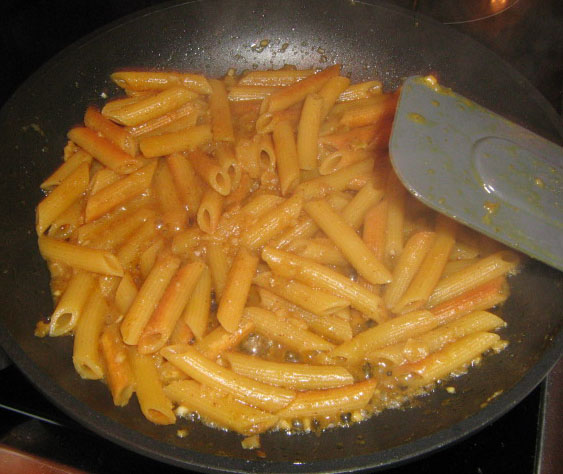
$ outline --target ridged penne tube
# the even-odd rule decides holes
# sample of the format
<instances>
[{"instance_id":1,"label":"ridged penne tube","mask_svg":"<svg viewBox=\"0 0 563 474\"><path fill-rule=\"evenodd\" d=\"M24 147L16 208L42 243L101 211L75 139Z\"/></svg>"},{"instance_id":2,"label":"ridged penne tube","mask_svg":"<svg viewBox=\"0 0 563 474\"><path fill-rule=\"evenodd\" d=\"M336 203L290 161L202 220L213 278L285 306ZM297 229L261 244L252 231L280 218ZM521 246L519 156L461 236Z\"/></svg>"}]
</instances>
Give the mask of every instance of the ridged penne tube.
<instances>
[{"instance_id":1,"label":"ridged penne tube","mask_svg":"<svg viewBox=\"0 0 563 474\"><path fill-rule=\"evenodd\" d=\"M238 85L267 86L282 87L291 85L304 79L314 74L314 70L312 69L300 70L287 68L283 68L278 70L267 70L249 71L239 80Z\"/></svg>"},{"instance_id":2,"label":"ridged penne tube","mask_svg":"<svg viewBox=\"0 0 563 474\"><path fill-rule=\"evenodd\" d=\"M52 223L47 232L47 236L63 240L70 238L83 223L83 215L84 201L83 199L79 199L59 215Z\"/></svg>"},{"instance_id":3,"label":"ridged penne tube","mask_svg":"<svg viewBox=\"0 0 563 474\"><path fill-rule=\"evenodd\" d=\"M330 110L341 95L350 85L350 79L342 76L336 76L327 81L323 87L320 90L318 94L323 98L323 105L321 115L321 121L325 119Z\"/></svg>"},{"instance_id":4,"label":"ridged penne tube","mask_svg":"<svg viewBox=\"0 0 563 474\"><path fill-rule=\"evenodd\" d=\"M324 265L330 265L342 267L346 267L350 265L342 253L329 239L323 238L315 238L313 239L298 239L294 240L287 245L287 250L300 256L307 258Z\"/></svg>"},{"instance_id":5,"label":"ridged penne tube","mask_svg":"<svg viewBox=\"0 0 563 474\"><path fill-rule=\"evenodd\" d=\"M202 236L203 235L201 231L198 227L190 227L183 231L176 233L172 241L172 251L175 255L183 257L188 257L193 254L193 252L199 244Z\"/></svg>"},{"instance_id":6,"label":"ridged penne tube","mask_svg":"<svg viewBox=\"0 0 563 474\"><path fill-rule=\"evenodd\" d=\"M279 237L272 241L272 247L281 248L288 246L293 241L297 239L305 239L313 237L319 230L319 229L313 219L308 216L304 216L299 218L298 222L291 228L282 233ZM327 200L333 209L339 211L345 207L350 202L350 198L346 194L340 193L333 193L328 195Z\"/></svg>"},{"instance_id":7,"label":"ridged penne tube","mask_svg":"<svg viewBox=\"0 0 563 474\"><path fill-rule=\"evenodd\" d=\"M73 351L73 363L76 370L81 377L87 379L101 379L104 375L104 367L98 345L108 311L108 305L99 290L96 287L90 294L84 307L75 329Z\"/></svg>"},{"instance_id":8,"label":"ridged penne tube","mask_svg":"<svg viewBox=\"0 0 563 474\"><path fill-rule=\"evenodd\" d=\"M374 155L372 153L364 149L360 149L358 150L338 150L327 155L322 156L320 160L318 170L320 175L328 175L357 162L366 160Z\"/></svg>"},{"instance_id":9,"label":"ridged penne tube","mask_svg":"<svg viewBox=\"0 0 563 474\"><path fill-rule=\"evenodd\" d=\"M441 350L430 355L424 359L411 364L406 364L395 369L395 373L402 375L413 374L412 379L407 382L409 387L419 387L427 385L449 376L454 371L464 368L474 360L480 357L483 353L492 348L500 341L499 335L493 333L483 332L477 332L464 337L447 345Z\"/></svg>"},{"instance_id":10,"label":"ridged penne tube","mask_svg":"<svg viewBox=\"0 0 563 474\"><path fill-rule=\"evenodd\" d=\"M433 314L428 311L423 310L413 312L393 318L358 334L349 341L344 342L329 353L329 357L334 359L341 358L345 359L348 364L357 364L369 353L379 348L394 344L428 331L434 328L438 325L438 320Z\"/></svg>"},{"instance_id":11,"label":"ridged penne tube","mask_svg":"<svg viewBox=\"0 0 563 474\"><path fill-rule=\"evenodd\" d=\"M115 110L111 110L106 107L102 108L102 114L106 117L120 124L130 126L135 126L171 111L196 98L197 94L182 86L175 86L164 90L134 103L126 105Z\"/></svg>"},{"instance_id":12,"label":"ridged penne tube","mask_svg":"<svg viewBox=\"0 0 563 474\"><path fill-rule=\"evenodd\" d=\"M261 134L259 140L258 144L259 158L259 165L262 173L267 170L272 171L276 168L276 155L272 138L270 134Z\"/></svg>"},{"instance_id":13,"label":"ridged penne tube","mask_svg":"<svg viewBox=\"0 0 563 474\"><path fill-rule=\"evenodd\" d=\"M255 136L252 138L239 138L235 146L235 152L236 158L244 172L248 174L250 178L254 179L258 178L260 174L259 157L260 154L259 149L259 136Z\"/></svg>"},{"instance_id":14,"label":"ridged penne tube","mask_svg":"<svg viewBox=\"0 0 563 474\"><path fill-rule=\"evenodd\" d=\"M329 340L339 342L343 342L352 338L352 329L348 321L337 315L318 315L301 309L291 303L269 291L263 288L258 288L258 292L260 297L260 303L262 307L271 311L275 311L283 309L303 320L310 330Z\"/></svg>"},{"instance_id":15,"label":"ridged penne tube","mask_svg":"<svg viewBox=\"0 0 563 474\"><path fill-rule=\"evenodd\" d=\"M175 415L172 409L172 403L165 393L156 367L152 356L143 355L132 350L131 359L136 385L136 395L143 415L151 422L160 425L167 425L175 423L176 419Z\"/></svg>"},{"instance_id":16,"label":"ridged penne tube","mask_svg":"<svg viewBox=\"0 0 563 474\"><path fill-rule=\"evenodd\" d=\"M196 220L199 227L202 231L209 234L213 234L217 228L222 211L223 205L224 197L212 188L207 187L203 194L199 208L198 208Z\"/></svg>"},{"instance_id":17,"label":"ridged penne tube","mask_svg":"<svg viewBox=\"0 0 563 474\"><path fill-rule=\"evenodd\" d=\"M257 134L264 134L273 132L274 128L281 122L284 121L288 122L292 130L296 129L298 124L301 113L301 109L296 107L291 108L273 113L267 112L258 116L255 126ZM267 97L263 102L263 103L267 101Z\"/></svg>"},{"instance_id":18,"label":"ridged penne tube","mask_svg":"<svg viewBox=\"0 0 563 474\"><path fill-rule=\"evenodd\" d=\"M268 337L283 344L292 349L300 351L326 351L334 348L334 344L311 332L305 329L298 329L295 324L269 311L259 307L247 307L245 310L245 316L252 320L257 331L264 334Z\"/></svg>"},{"instance_id":19,"label":"ridged penne tube","mask_svg":"<svg viewBox=\"0 0 563 474\"><path fill-rule=\"evenodd\" d=\"M515 270L520 261L518 257L514 252L506 251L501 251L488 256L480 260L474 264L444 278L437 284L428 301L428 306L433 307L445 301L481 285L497 277L508 274Z\"/></svg>"},{"instance_id":20,"label":"ridged penne tube","mask_svg":"<svg viewBox=\"0 0 563 474\"><path fill-rule=\"evenodd\" d=\"M339 75L341 65L334 65L289 86L284 88L277 92L271 95L267 99L267 112L271 113L285 109L305 99L308 94L318 92L329 79Z\"/></svg>"},{"instance_id":21,"label":"ridged penne tube","mask_svg":"<svg viewBox=\"0 0 563 474\"><path fill-rule=\"evenodd\" d=\"M138 265L141 275L143 279L149 274L164 246L165 246L164 238L159 238L141 253L139 258Z\"/></svg>"},{"instance_id":22,"label":"ridged penne tube","mask_svg":"<svg viewBox=\"0 0 563 474\"><path fill-rule=\"evenodd\" d=\"M406 291L394 307L392 312L399 313L408 312L421 307L426 304L435 287L448 260L449 254L455 241L455 223L445 218L438 217L438 223L436 229L436 236L418 271L414 277Z\"/></svg>"},{"instance_id":23,"label":"ridged penne tube","mask_svg":"<svg viewBox=\"0 0 563 474\"><path fill-rule=\"evenodd\" d=\"M350 305L349 301L335 296L327 292L312 288L296 281L287 279L264 271L252 279L254 284L266 289L308 311L320 315L325 315L332 314Z\"/></svg>"},{"instance_id":24,"label":"ridged penne tube","mask_svg":"<svg viewBox=\"0 0 563 474\"><path fill-rule=\"evenodd\" d=\"M337 366L318 366L296 363L282 363L270 361L239 353L231 352L225 354L232 370L237 373L261 382L277 386L285 387L296 390L327 389L353 384L354 380L351 374L345 368Z\"/></svg>"},{"instance_id":25,"label":"ridged penne tube","mask_svg":"<svg viewBox=\"0 0 563 474\"><path fill-rule=\"evenodd\" d=\"M449 323L403 342L387 346L368 354L368 360L373 361L379 358L390 360L396 365L400 365L416 362L441 349L446 345L460 338L476 332L485 331L491 331L506 325L506 323L499 317L487 311L475 311L459 318Z\"/></svg>"},{"instance_id":26,"label":"ridged penne tube","mask_svg":"<svg viewBox=\"0 0 563 474\"><path fill-rule=\"evenodd\" d=\"M216 148L215 152L219 166L229 176L231 183L231 192L239 187L242 173L240 165L236 159L234 148L228 144L222 144Z\"/></svg>"},{"instance_id":27,"label":"ridged penne tube","mask_svg":"<svg viewBox=\"0 0 563 474\"><path fill-rule=\"evenodd\" d=\"M188 326L197 340L201 340L207 329L209 321L211 298L211 274L208 267L204 267L182 315L183 320Z\"/></svg>"},{"instance_id":28,"label":"ridged penne tube","mask_svg":"<svg viewBox=\"0 0 563 474\"><path fill-rule=\"evenodd\" d=\"M372 96L381 94L383 89L383 84L379 81L375 80L373 81L368 81L351 85L347 87L348 88L339 95L338 101L341 102L352 101L367 98Z\"/></svg>"},{"instance_id":29,"label":"ridged penne tube","mask_svg":"<svg viewBox=\"0 0 563 474\"><path fill-rule=\"evenodd\" d=\"M163 223L167 229L173 232L181 230L185 228L188 222L187 212L182 202L174 184L174 180L166 161L160 160L154 175L153 182L153 188L156 199L159 205L159 213L162 218Z\"/></svg>"},{"instance_id":30,"label":"ridged penne tube","mask_svg":"<svg viewBox=\"0 0 563 474\"><path fill-rule=\"evenodd\" d=\"M215 363L198 352L194 347L186 345L164 347L160 352L162 356L195 380L209 387L229 393L243 402L263 410L274 412L288 405L295 398L295 392L287 389L264 384L240 375Z\"/></svg>"},{"instance_id":31,"label":"ridged penne tube","mask_svg":"<svg viewBox=\"0 0 563 474\"><path fill-rule=\"evenodd\" d=\"M129 134L137 139L144 136L151 136L178 131L182 129L196 125L197 120L203 108L201 103L195 101L189 102L180 107L165 114L152 119L133 127L125 127Z\"/></svg>"},{"instance_id":32,"label":"ridged penne tube","mask_svg":"<svg viewBox=\"0 0 563 474\"><path fill-rule=\"evenodd\" d=\"M457 260L476 259L480 254L480 249L476 246L470 246L462 242L456 241L452 250L450 254L450 260Z\"/></svg>"},{"instance_id":33,"label":"ridged penne tube","mask_svg":"<svg viewBox=\"0 0 563 474\"><path fill-rule=\"evenodd\" d=\"M273 86L249 85L240 84L230 88L228 93L228 97L229 101L233 102L242 101L248 101L261 100L265 98L275 92L279 90L279 87Z\"/></svg>"},{"instance_id":34,"label":"ridged penne tube","mask_svg":"<svg viewBox=\"0 0 563 474\"><path fill-rule=\"evenodd\" d=\"M395 306L409 286L414 276L418 271L435 238L435 233L422 231L415 234L408 240L397 262L393 271L393 280L384 288L384 300L387 308L390 309Z\"/></svg>"},{"instance_id":35,"label":"ridged penne tube","mask_svg":"<svg viewBox=\"0 0 563 474\"><path fill-rule=\"evenodd\" d=\"M210 86L206 78L202 75L189 73L150 71L118 71L111 74L111 79L121 88L134 91L161 90L176 86L183 86L191 90L200 94L210 94L211 90Z\"/></svg>"},{"instance_id":36,"label":"ridged penne tube","mask_svg":"<svg viewBox=\"0 0 563 474\"><path fill-rule=\"evenodd\" d=\"M234 133L231 114L225 86L223 82L215 79L208 80L212 90L212 92L209 97L209 103L211 118L213 135L214 141L221 141L234 142Z\"/></svg>"},{"instance_id":37,"label":"ridged penne tube","mask_svg":"<svg viewBox=\"0 0 563 474\"><path fill-rule=\"evenodd\" d=\"M322 197L331 191L341 191L345 190L350 182L355 178L373 172L374 159L368 159L341 169L329 175L322 176L299 184L296 189L302 191L306 200Z\"/></svg>"},{"instance_id":38,"label":"ridged penne tube","mask_svg":"<svg viewBox=\"0 0 563 474\"><path fill-rule=\"evenodd\" d=\"M123 276L123 268L116 256L109 252L102 250L79 246L69 243L48 237L43 236L38 239L39 249L44 259L64 263L74 268L107 275L119 276Z\"/></svg>"},{"instance_id":39,"label":"ridged penne tube","mask_svg":"<svg viewBox=\"0 0 563 474\"><path fill-rule=\"evenodd\" d=\"M355 230L359 230L364 221L365 216L369 209L376 205L380 201L383 196L383 190L377 187L375 180L369 180L356 194L348 204L342 210L341 215L344 221Z\"/></svg>"},{"instance_id":40,"label":"ridged penne tube","mask_svg":"<svg viewBox=\"0 0 563 474\"><path fill-rule=\"evenodd\" d=\"M96 284L96 280L93 274L85 272L75 272L71 278L67 287L57 303L55 309L50 318L49 331L49 336L61 336L69 333L74 330L89 296Z\"/></svg>"},{"instance_id":41,"label":"ridged penne tube","mask_svg":"<svg viewBox=\"0 0 563 474\"><path fill-rule=\"evenodd\" d=\"M274 426L278 422L278 417L271 413L251 407L236 400L230 395L211 389L191 380L183 380L173 382L165 387L165 393L175 403L190 410L196 411L205 420L247 436L264 432Z\"/></svg>"},{"instance_id":42,"label":"ridged penne tube","mask_svg":"<svg viewBox=\"0 0 563 474\"><path fill-rule=\"evenodd\" d=\"M166 158L166 162L172 175L176 190L181 200L187 209L188 215L192 217L196 215L202 198L202 192L200 183L193 166L186 157L179 153L173 153Z\"/></svg>"},{"instance_id":43,"label":"ridged penne tube","mask_svg":"<svg viewBox=\"0 0 563 474\"><path fill-rule=\"evenodd\" d=\"M171 344L187 344L191 343L194 339L194 335L189 327L182 318L179 318L176 324L168 341Z\"/></svg>"},{"instance_id":44,"label":"ridged penne tube","mask_svg":"<svg viewBox=\"0 0 563 474\"><path fill-rule=\"evenodd\" d=\"M325 201L309 201L304 207L307 213L314 219L316 223L341 251L358 273L371 283L376 284L388 283L393 278L391 274L380 261L378 261L352 227L349 226L340 215L334 212L329 204Z\"/></svg>"},{"instance_id":45,"label":"ridged penne tube","mask_svg":"<svg viewBox=\"0 0 563 474\"><path fill-rule=\"evenodd\" d=\"M95 194L107 186L119 180L122 176L112 170L108 168L102 168L95 173L90 182L89 187L89 195L91 196Z\"/></svg>"},{"instance_id":46,"label":"ridged penne tube","mask_svg":"<svg viewBox=\"0 0 563 474\"><path fill-rule=\"evenodd\" d=\"M105 377L112 396L114 405L119 406L125 406L129 401L135 388L135 379L128 355L128 350L123 342L117 325L113 324L105 328L100 339L100 348L105 363L106 371Z\"/></svg>"},{"instance_id":47,"label":"ridged penne tube","mask_svg":"<svg viewBox=\"0 0 563 474\"><path fill-rule=\"evenodd\" d=\"M197 125L186 129L161 135L142 137L140 140L140 149L144 156L150 158L167 155L178 152L193 150L202 145L211 141L212 137L211 129L209 125Z\"/></svg>"},{"instance_id":48,"label":"ridged penne tube","mask_svg":"<svg viewBox=\"0 0 563 474\"><path fill-rule=\"evenodd\" d=\"M350 280L341 274L311 260L286 252L269 247L265 247L262 252L262 258L269 266L273 272L290 279L295 279L312 286L321 288L331 291L336 295L351 302L351 306L362 312L368 317L381 323L387 317L381 298L363 287L357 283Z\"/></svg>"},{"instance_id":49,"label":"ridged penne tube","mask_svg":"<svg viewBox=\"0 0 563 474\"><path fill-rule=\"evenodd\" d=\"M119 148L131 156L135 156L137 151L137 144L135 138L123 127L117 125L102 115L95 107L91 106L87 110L84 117L84 122L85 126L99 133Z\"/></svg>"},{"instance_id":50,"label":"ridged penne tube","mask_svg":"<svg viewBox=\"0 0 563 474\"><path fill-rule=\"evenodd\" d=\"M85 127L75 127L68 132L67 137L79 146L105 166L120 174L127 174L136 170L142 166L143 161L136 157L133 157L119 148L108 140L100 136L94 131Z\"/></svg>"},{"instance_id":51,"label":"ridged penne tube","mask_svg":"<svg viewBox=\"0 0 563 474\"><path fill-rule=\"evenodd\" d=\"M44 181L40 185L41 189L48 190L59 185L78 168L84 163L91 164L93 156L83 150L79 150L74 153L62 164Z\"/></svg>"},{"instance_id":52,"label":"ridged penne tube","mask_svg":"<svg viewBox=\"0 0 563 474\"><path fill-rule=\"evenodd\" d=\"M89 163L82 163L68 176L46 197L38 204L36 211L36 230L38 235L43 234L58 216L59 216L84 194L88 186L89 176Z\"/></svg>"},{"instance_id":53,"label":"ridged penne tube","mask_svg":"<svg viewBox=\"0 0 563 474\"><path fill-rule=\"evenodd\" d=\"M85 212L86 223L92 221L102 216L117 206L126 202L145 191L150 186L156 168L157 162L155 161L145 166L137 171L126 176L99 191L88 199Z\"/></svg>"},{"instance_id":54,"label":"ridged penne tube","mask_svg":"<svg viewBox=\"0 0 563 474\"><path fill-rule=\"evenodd\" d=\"M121 314L126 314L135 298L137 296L138 290L136 285L130 273L126 272L120 281L117 287L115 295L115 303L116 307Z\"/></svg>"},{"instance_id":55,"label":"ridged penne tube","mask_svg":"<svg viewBox=\"0 0 563 474\"><path fill-rule=\"evenodd\" d=\"M450 260L446 265L442 273L442 279L446 278L446 277L459 271L476 263L481 259L478 258L467 258L469 259L454 260ZM453 249L452 252L453 254Z\"/></svg>"},{"instance_id":56,"label":"ridged penne tube","mask_svg":"<svg viewBox=\"0 0 563 474\"><path fill-rule=\"evenodd\" d=\"M286 228L295 222L301 211L303 204L303 198L300 193L296 193L278 206L265 214L259 217L257 221L244 232L241 239L242 244L251 249L259 248L278 235Z\"/></svg>"},{"instance_id":57,"label":"ridged penne tube","mask_svg":"<svg viewBox=\"0 0 563 474\"><path fill-rule=\"evenodd\" d=\"M341 131L321 136L318 143L322 146L326 146L339 151L353 151L366 150L378 132L378 127L375 125L367 125L369 126L355 128L345 131Z\"/></svg>"},{"instance_id":58,"label":"ridged penne tube","mask_svg":"<svg viewBox=\"0 0 563 474\"><path fill-rule=\"evenodd\" d=\"M206 153L199 151L194 151L188 154L188 158L197 173L210 187L223 196L225 196L229 194L231 190L231 181L228 172L219 165L219 163Z\"/></svg>"},{"instance_id":59,"label":"ridged penne tube","mask_svg":"<svg viewBox=\"0 0 563 474\"><path fill-rule=\"evenodd\" d=\"M405 210L406 189L403 186L394 172L390 172L386 192L386 197L388 204L386 234L384 255L385 260L389 260L400 255L403 248L403 229Z\"/></svg>"},{"instance_id":60,"label":"ridged penne tube","mask_svg":"<svg viewBox=\"0 0 563 474\"><path fill-rule=\"evenodd\" d=\"M217 318L222 327L229 332L234 333L237 329L246 303L250 288L258 263L258 258L242 247L241 247L236 256L230 269L225 286L222 293L217 312Z\"/></svg>"},{"instance_id":61,"label":"ridged penne tube","mask_svg":"<svg viewBox=\"0 0 563 474\"><path fill-rule=\"evenodd\" d=\"M120 327L122 336L125 343L129 345L136 345L143 331L153 312L159 303L171 279L180 265L180 260L170 255L165 255L157 262L143 283L128 311L125 315Z\"/></svg>"},{"instance_id":62,"label":"ridged penne tube","mask_svg":"<svg viewBox=\"0 0 563 474\"><path fill-rule=\"evenodd\" d=\"M143 250L149 246L157 231L154 218L150 218L140 226L125 242L119 249L116 255L123 268L130 269L132 268L139 258Z\"/></svg>"},{"instance_id":63,"label":"ridged penne tube","mask_svg":"<svg viewBox=\"0 0 563 474\"><path fill-rule=\"evenodd\" d=\"M240 323L238 329L232 333L228 332L220 326L217 327L206 335L193 346L206 357L213 360L220 354L237 346L254 330L254 323L247 318L243 318Z\"/></svg>"},{"instance_id":64,"label":"ridged penne tube","mask_svg":"<svg viewBox=\"0 0 563 474\"><path fill-rule=\"evenodd\" d=\"M373 96L373 98L380 98L382 99L371 104L350 108L344 112L340 120L341 125L352 128L364 126L379 122L387 116L392 115L395 109L397 98L395 94L382 94L379 96Z\"/></svg>"},{"instance_id":65,"label":"ridged penne tube","mask_svg":"<svg viewBox=\"0 0 563 474\"><path fill-rule=\"evenodd\" d=\"M207 261L212 279L214 292L217 299L220 299L221 296L226 284L230 267L231 265L227 255L223 246L216 242L209 242L207 249Z\"/></svg>"},{"instance_id":66,"label":"ridged penne tube","mask_svg":"<svg viewBox=\"0 0 563 474\"><path fill-rule=\"evenodd\" d=\"M432 312L436 315L441 324L448 322L470 312L480 310L485 310L501 304L507 299L509 295L508 286L504 277L498 277L478 287L468 291L456 297L446 301L432 308Z\"/></svg>"},{"instance_id":67,"label":"ridged penne tube","mask_svg":"<svg viewBox=\"0 0 563 474\"><path fill-rule=\"evenodd\" d=\"M275 148L277 170L280 181L281 194L284 196L292 192L299 182L299 164L297 150L293 131L291 126L288 121L281 121L273 127L273 140Z\"/></svg>"},{"instance_id":68,"label":"ridged penne tube","mask_svg":"<svg viewBox=\"0 0 563 474\"><path fill-rule=\"evenodd\" d=\"M387 201L381 201L369 210L364 217L364 221L362 239L368 247L374 254L378 260L382 261L384 256L388 209L388 205Z\"/></svg>"},{"instance_id":69,"label":"ridged penne tube","mask_svg":"<svg viewBox=\"0 0 563 474\"><path fill-rule=\"evenodd\" d=\"M163 347L171 335L191 296L195 288L205 266L202 262L195 262L186 264L179 269L169 283L156 308L145 326L137 344L137 351L142 354L154 353Z\"/></svg>"},{"instance_id":70,"label":"ridged penne tube","mask_svg":"<svg viewBox=\"0 0 563 474\"><path fill-rule=\"evenodd\" d=\"M297 142L297 146L299 165L300 169L311 170L317 168L318 140L319 131L322 118L322 114L324 103L324 99L319 94L309 94L305 99L298 127Z\"/></svg>"},{"instance_id":71,"label":"ridged penne tube","mask_svg":"<svg viewBox=\"0 0 563 474\"><path fill-rule=\"evenodd\" d=\"M333 416L348 412L365 408L373 396L377 385L374 379L365 381L342 387L323 390L311 390L303 392L298 392L292 403L285 408L276 413L281 418L289 418L316 417Z\"/></svg>"}]
</instances>

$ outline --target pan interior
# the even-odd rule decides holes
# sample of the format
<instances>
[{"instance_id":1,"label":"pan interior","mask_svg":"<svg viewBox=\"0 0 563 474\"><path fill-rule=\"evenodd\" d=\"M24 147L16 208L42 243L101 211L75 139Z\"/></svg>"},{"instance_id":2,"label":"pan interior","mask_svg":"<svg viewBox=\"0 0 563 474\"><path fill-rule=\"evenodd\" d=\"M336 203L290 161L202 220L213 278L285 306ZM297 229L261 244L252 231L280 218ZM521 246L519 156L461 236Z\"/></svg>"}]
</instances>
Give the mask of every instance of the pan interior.
<instances>
[{"instance_id":1,"label":"pan interior","mask_svg":"<svg viewBox=\"0 0 563 474\"><path fill-rule=\"evenodd\" d=\"M215 1L175 4L138 14L108 27L68 49L38 71L13 96L0 113L2 216L1 283L4 305L0 318L0 341L16 364L58 405L89 428L125 446L155 458L199 470L288 472L345 470L388 465L434 449L471 432L495 418L519 401L541 380L562 349L561 310L562 274L531 261L523 272L512 280L513 292L501 315L510 323L501 335L511 343L501 355L487 359L467 376L448 383L456 388L455 397L442 390L420 399L406 410L389 410L361 424L315 436L272 433L261 436L266 459L240 447L241 437L186 421L169 428L155 427L144 419L134 401L124 409L115 409L104 385L80 380L71 364L72 339L37 339L32 335L36 321L52 310L47 269L38 253L34 227L34 209L41 197L38 184L59 164L67 129L80 121L87 104L100 103L102 94L115 95L118 90L109 82L109 73L121 68L182 69L220 77L232 66L238 69L277 68L289 63L299 67L322 67L339 62L354 81L379 77L388 89L396 88L405 76L435 72L442 82L489 108L552 139L561 139L561 128L547 102L524 79L479 44L439 24L380 3L303 1ZM186 426L190 435L181 439L175 433Z\"/></svg>"}]
</instances>

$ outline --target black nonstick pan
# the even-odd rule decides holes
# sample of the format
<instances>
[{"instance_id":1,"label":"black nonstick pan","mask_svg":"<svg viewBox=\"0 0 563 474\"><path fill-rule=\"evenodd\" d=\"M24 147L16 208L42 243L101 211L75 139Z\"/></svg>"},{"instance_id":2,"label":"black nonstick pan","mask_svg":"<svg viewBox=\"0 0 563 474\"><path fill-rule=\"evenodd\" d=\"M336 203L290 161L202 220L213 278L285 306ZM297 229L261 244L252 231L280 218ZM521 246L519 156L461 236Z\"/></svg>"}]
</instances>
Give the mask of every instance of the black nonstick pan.
<instances>
[{"instance_id":1,"label":"black nonstick pan","mask_svg":"<svg viewBox=\"0 0 563 474\"><path fill-rule=\"evenodd\" d=\"M81 121L86 106L118 91L108 79L112 70L130 67L195 70L216 77L231 67L242 69L281 67L285 63L307 68L340 62L355 81L378 76L389 89L397 87L404 76L432 72L457 91L561 144L563 129L559 118L539 93L524 78L476 42L433 21L378 2L320 1L211 1L169 4L126 18L91 35L57 56L28 79L0 111L1 211L0 286L2 293L0 316L0 343L12 360L48 398L85 427L121 445L152 458L194 470L228 472L340 472L388 467L443 447L483 427L513 407L539 383L563 351L563 274L531 260L512 282L512 295L501 312L510 325L501 334L511 345L498 356L484 359L483 365L449 384L457 389L454 396L441 389L401 410L389 410L360 425L328 431L321 436L272 433L262 436L262 452L242 450L240 436L184 421L172 427L156 427L144 419L134 401L124 409L115 408L104 385L79 379L71 363L71 338L39 339L32 336L36 321L52 311L48 273L35 245L34 209L41 197L38 185L59 163L67 129ZM175 434L179 428L188 428L188 437L180 438Z\"/></svg>"}]
</instances>

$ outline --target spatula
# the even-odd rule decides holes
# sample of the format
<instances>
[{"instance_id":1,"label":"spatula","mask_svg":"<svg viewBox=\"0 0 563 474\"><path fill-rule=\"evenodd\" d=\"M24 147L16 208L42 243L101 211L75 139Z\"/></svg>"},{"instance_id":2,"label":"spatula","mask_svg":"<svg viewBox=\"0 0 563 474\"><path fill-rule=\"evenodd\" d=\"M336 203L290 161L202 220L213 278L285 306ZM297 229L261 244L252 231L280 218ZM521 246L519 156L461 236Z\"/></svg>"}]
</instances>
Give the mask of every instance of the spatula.
<instances>
[{"instance_id":1,"label":"spatula","mask_svg":"<svg viewBox=\"0 0 563 474\"><path fill-rule=\"evenodd\" d=\"M438 84L435 78L414 76L407 79L402 86L390 142L390 157L397 175L410 192L430 207L461 222L486 235L563 271L563 148L490 111Z\"/></svg>"}]
</instances>

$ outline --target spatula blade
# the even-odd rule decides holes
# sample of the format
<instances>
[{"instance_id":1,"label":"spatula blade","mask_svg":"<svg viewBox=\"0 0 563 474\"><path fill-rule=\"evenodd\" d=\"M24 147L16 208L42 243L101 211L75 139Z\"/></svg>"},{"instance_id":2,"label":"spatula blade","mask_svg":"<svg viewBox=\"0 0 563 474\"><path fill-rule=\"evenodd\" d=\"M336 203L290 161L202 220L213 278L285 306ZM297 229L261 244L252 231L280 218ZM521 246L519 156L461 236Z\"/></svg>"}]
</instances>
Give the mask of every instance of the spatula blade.
<instances>
[{"instance_id":1,"label":"spatula blade","mask_svg":"<svg viewBox=\"0 0 563 474\"><path fill-rule=\"evenodd\" d=\"M438 84L434 78L415 76L407 79L402 86L390 142L390 154L394 169L402 182L413 194L430 207L457 220L490 237L563 271L563 148L519 126Z\"/></svg>"}]
</instances>

